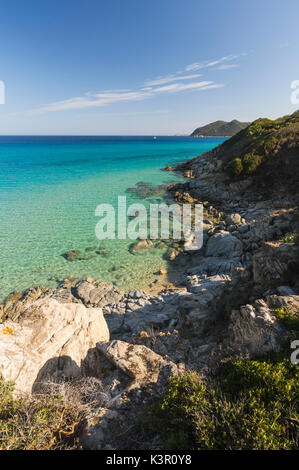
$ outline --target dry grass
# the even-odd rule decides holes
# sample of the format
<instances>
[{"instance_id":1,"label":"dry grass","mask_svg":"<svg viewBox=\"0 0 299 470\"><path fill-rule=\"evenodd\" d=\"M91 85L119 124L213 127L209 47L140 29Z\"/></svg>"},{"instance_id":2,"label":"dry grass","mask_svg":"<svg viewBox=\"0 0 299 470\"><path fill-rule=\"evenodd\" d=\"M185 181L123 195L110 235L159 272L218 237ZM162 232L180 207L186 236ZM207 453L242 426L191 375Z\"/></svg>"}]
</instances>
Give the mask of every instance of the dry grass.
<instances>
[{"instance_id":1,"label":"dry grass","mask_svg":"<svg viewBox=\"0 0 299 470\"><path fill-rule=\"evenodd\" d=\"M13 383L6 383L0 378L0 450L49 450L80 449L80 435L89 417L93 415L95 409L106 405L107 397L102 388L101 383L97 380L90 377L67 383L57 383L49 382L43 385L39 393L16 399L12 397Z\"/></svg>"}]
</instances>

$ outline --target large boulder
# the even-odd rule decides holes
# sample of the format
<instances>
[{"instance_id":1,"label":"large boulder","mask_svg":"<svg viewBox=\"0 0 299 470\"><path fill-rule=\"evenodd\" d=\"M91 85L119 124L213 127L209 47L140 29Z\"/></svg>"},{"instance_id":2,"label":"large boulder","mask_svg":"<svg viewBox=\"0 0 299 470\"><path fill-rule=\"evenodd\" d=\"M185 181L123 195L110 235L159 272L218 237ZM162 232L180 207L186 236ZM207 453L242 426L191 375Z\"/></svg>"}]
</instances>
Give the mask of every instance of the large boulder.
<instances>
[{"instance_id":1,"label":"large boulder","mask_svg":"<svg viewBox=\"0 0 299 470\"><path fill-rule=\"evenodd\" d=\"M91 371L95 361L95 356L91 353L95 348L97 341L109 341L109 331L101 309L97 308L87 308L83 305L78 303L59 303L56 299L42 298L30 304L15 323L9 319L0 325L0 375L7 381L15 381L15 394L30 393L37 387L39 383L51 379L70 378L79 376L87 370Z\"/></svg>"},{"instance_id":2,"label":"large boulder","mask_svg":"<svg viewBox=\"0 0 299 470\"><path fill-rule=\"evenodd\" d=\"M285 328L279 323L266 302L260 298L252 305L248 304L241 307L240 310L233 310L231 314L230 321L228 327L228 335L225 345L229 347L234 354L238 353L249 357L257 354L260 355L273 351L277 352L281 350L282 343L288 339L289 334Z\"/></svg>"},{"instance_id":3,"label":"large boulder","mask_svg":"<svg viewBox=\"0 0 299 470\"><path fill-rule=\"evenodd\" d=\"M208 239L206 256L217 257L233 258L237 258L241 256L243 249L242 242L236 237L227 231L221 230Z\"/></svg>"},{"instance_id":4,"label":"large boulder","mask_svg":"<svg viewBox=\"0 0 299 470\"><path fill-rule=\"evenodd\" d=\"M100 352L116 366L119 368L132 379L133 379L136 384L142 385L157 382L160 374L165 367L169 373L165 375L178 375L179 372L176 365L172 362L166 360L161 356L145 346L133 344L118 340L114 340L104 344L99 343L97 346Z\"/></svg>"},{"instance_id":5,"label":"large boulder","mask_svg":"<svg viewBox=\"0 0 299 470\"><path fill-rule=\"evenodd\" d=\"M124 317L124 330L132 333L136 333L144 329L157 328L161 328L169 323L171 316L172 311L169 313L167 306L165 306L165 311L159 311L159 307L149 306L150 307L146 307L138 309L132 312L128 312Z\"/></svg>"},{"instance_id":6,"label":"large boulder","mask_svg":"<svg viewBox=\"0 0 299 470\"><path fill-rule=\"evenodd\" d=\"M253 277L255 282L265 285L266 284L276 284L278 285L286 281L288 282L292 267L298 258L298 249L296 245L292 243L270 242L265 242L262 247L262 249L255 253L253 257ZM296 272L299 266L295 264Z\"/></svg>"},{"instance_id":7,"label":"large boulder","mask_svg":"<svg viewBox=\"0 0 299 470\"><path fill-rule=\"evenodd\" d=\"M197 335L201 334L208 327L212 326L223 308L223 301L222 299L227 287L231 284L231 280L230 276L222 274L199 280L195 275L194 285L192 282L192 278L189 278L190 288L192 292L180 297L179 306L179 313L178 328L186 327L191 327Z\"/></svg>"},{"instance_id":8,"label":"large boulder","mask_svg":"<svg viewBox=\"0 0 299 470\"><path fill-rule=\"evenodd\" d=\"M74 295L82 301L85 304L83 305L101 308L105 306L105 305L118 303L124 296L124 292L112 285L104 282L94 280L90 278L86 278L77 284L74 289Z\"/></svg>"},{"instance_id":9,"label":"large boulder","mask_svg":"<svg viewBox=\"0 0 299 470\"><path fill-rule=\"evenodd\" d=\"M222 274L226 274L230 275L236 268L241 268L242 264L238 258L231 258L229 259L221 257L203 257L199 259L197 264L196 262L196 266L192 268L187 270L188 274L191 275L204 276L202 275L213 276ZM189 276L187 276L187 287L188 283Z\"/></svg>"},{"instance_id":10,"label":"large boulder","mask_svg":"<svg viewBox=\"0 0 299 470\"><path fill-rule=\"evenodd\" d=\"M47 295L47 289L44 287L33 287L23 292L15 291L6 298L2 308L2 313L0 319L0 323L4 322L7 318L13 321L17 321L18 317L25 311L28 306L38 299Z\"/></svg>"}]
</instances>

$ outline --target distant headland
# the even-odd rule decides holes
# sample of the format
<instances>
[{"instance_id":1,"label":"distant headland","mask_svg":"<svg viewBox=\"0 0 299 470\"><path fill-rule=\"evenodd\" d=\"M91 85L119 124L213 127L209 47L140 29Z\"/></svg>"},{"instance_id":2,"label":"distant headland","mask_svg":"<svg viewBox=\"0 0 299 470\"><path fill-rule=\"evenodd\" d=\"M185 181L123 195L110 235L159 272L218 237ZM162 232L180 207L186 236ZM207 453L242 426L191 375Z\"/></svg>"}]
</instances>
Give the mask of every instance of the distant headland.
<instances>
[{"instance_id":1,"label":"distant headland","mask_svg":"<svg viewBox=\"0 0 299 470\"><path fill-rule=\"evenodd\" d=\"M251 122L241 122L237 120L233 120L230 122L219 120L201 127L196 128L191 135L192 137L221 136L226 137L230 137L234 135L240 131L248 126Z\"/></svg>"}]
</instances>

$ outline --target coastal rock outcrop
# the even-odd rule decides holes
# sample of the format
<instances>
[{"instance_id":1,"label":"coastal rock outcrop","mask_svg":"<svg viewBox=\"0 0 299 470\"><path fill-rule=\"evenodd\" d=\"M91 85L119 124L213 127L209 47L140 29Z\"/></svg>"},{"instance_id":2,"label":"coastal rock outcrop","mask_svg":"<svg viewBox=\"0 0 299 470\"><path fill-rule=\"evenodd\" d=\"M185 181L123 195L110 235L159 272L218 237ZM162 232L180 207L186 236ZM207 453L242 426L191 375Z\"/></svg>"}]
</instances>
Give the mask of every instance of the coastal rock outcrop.
<instances>
[{"instance_id":1,"label":"coastal rock outcrop","mask_svg":"<svg viewBox=\"0 0 299 470\"><path fill-rule=\"evenodd\" d=\"M278 285L288 281L288 277L292 277L292 268L299 256L299 251L297 246L293 243L269 242L265 242L260 250L255 253L253 257L253 278L256 283L262 283L265 285L270 282ZM296 265L294 267L296 270Z\"/></svg>"},{"instance_id":2,"label":"coastal rock outcrop","mask_svg":"<svg viewBox=\"0 0 299 470\"><path fill-rule=\"evenodd\" d=\"M118 367L135 382L134 386L158 382L157 381L160 374L165 367L168 367L168 375L178 375L179 373L176 365L170 361L167 361L161 356L145 346L133 344L118 340L114 340L104 344L99 343L97 346L100 352L117 367Z\"/></svg>"},{"instance_id":3,"label":"coastal rock outcrop","mask_svg":"<svg viewBox=\"0 0 299 470\"><path fill-rule=\"evenodd\" d=\"M211 236L208 241L206 255L209 256L221 257L222 256L228 258L237 258L241 256L243 250L242 243L240 240L230 233L221 229L220 231Z\"/></svg>"},{"instance_id":4,"label":"coastal rock outcrop","mask_svg":"<svg viewBox=\"0 0 299 470\"><path fill-rule=\"evenodd\" d=\"M90 278L87 278L78 282L74 288L74 295L83 302L85 306L89 307L89 306L101 308L108 304L118 303L124 296L124 292L120 290L112 285L104 282L94 280Z\"/></svg>"},{"instance_id":5,"label":"coastal rock outcrop","mask_svg":"<svg viewBox=\"0 0 299 470\"><path fill-rule=\"evenodd\" d=\"M239 353L249 357L255 354L262 355L271 351L277 352L281 350L282 343L289 338L289 333L277 320L268 305L263 299L255 300L254 305L244 305L238 310L232 311L228 328L228 337L226 341L226 347L230 348L235 355Z\"/></svg>"},{"instance_id":6,"label":"coastal rock outcrop","mask_svg":"<svg viewBox=\"0 0 299 470\"><path fill-rule=\"evenodd\" d=\"M48 379L54 380L65 378L70 379L84 374L87 368L90 372L95 365L92 353L88 358L88 353L96 347L97 341L109 341L109 331L101 309L97 308L87 308L83 305L78 303L67 303L61 304L55 299L43 298L31 303L19 317L17 323L9 320L0 325L0 373L5 380L15 382L15 394L30 393L37 387L38 383Z\"/></svg>"},{"instance_id":7,"label":"coastal rock outcrop","mask_svg":"<svg viewBox=\"0 0 299 470\"><path fill-rule=\"evenodd\" d=\"M179 303L179 317L177 327L180 328L187 326L191 328L195 333L197 335L205 329L215 323L218 316L221 312L222 305L221 300L226 288L230 284L231 280L229 276L222 274L223 275L212 276L202 280L194 279L193 285L191 278L190 287L191 292L181 297Z\"/></svg>"}]
</instances>

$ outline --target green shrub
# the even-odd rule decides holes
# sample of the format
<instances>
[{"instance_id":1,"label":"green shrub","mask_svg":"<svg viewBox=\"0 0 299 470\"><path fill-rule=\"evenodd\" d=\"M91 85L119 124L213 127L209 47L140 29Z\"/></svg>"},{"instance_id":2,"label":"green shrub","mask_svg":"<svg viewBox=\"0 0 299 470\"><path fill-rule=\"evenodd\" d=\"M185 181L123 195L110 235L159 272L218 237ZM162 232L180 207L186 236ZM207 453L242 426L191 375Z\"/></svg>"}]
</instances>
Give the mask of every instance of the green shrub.
<instances>
[{"instance_id":1,"label":"green shrub","mask_svg":"<svg viewBox=\"0 0 299 470\"><path fill-rule=\"evenodd\" d=\"M235 158L235 159L231 161L227 168L227 170L230 176L233 177L237 177L241 175L243 171L243 169L242 160L239 158Z\"/></svg>"},{"instance_id":2,"label":"green shrub","mask_svg":"<svg viewBox=\"0 0 299 470\"><path fill-rule=\"evenodd\" d=\"M258 167L262 162L262 157L254 153L246 153L242 159L242 164L244 173L248 175L249 175L255 172Z\"/></svg>"},{"instance_id":3,"label":"green shrub","mask_svg":"<svg viewBox=\"0 0 299 470\"><path fill-rule=\"evenodd\" d=\"M291 331L292 335L296 338L299 337L299 310L294 310L287 306L285 306L274 310L274 314L278 319L279 321L285 325L287 329Z\"/></svg>"},{"instance_id":4,"label":"green shrub","mask_svg":"<svg viewBox=\"0 0 299 470\"><path fill-rule=\"evenodd\" d=\"M0 377L0 450L24 450L67 449L76 448L78 444L77 431L82 417L80 408L75 404L67 403L59 396L35 395L25 398L13 400L12 393L14 387L12 383L6 383Z\"/></svg>"},{"instance_id":5,"label":"green shrub","mask_svg":"<svg viewBox=\"0 0 299 470\"><path fill-rule=\"evenodd\" d=\"M254 181L264 183L269 186L269 182L275 181L279 184L291 185L298 185L297 179L298 169L297 157L299 149L299 113L296 112L291 115L285 116L276 120L262 119L258 119L250 124L249 126L221 144L217 157L225 162L228 175L232 178L252 176ZM254 173L263 163L263 171L259 171L259 175Z\"/></svg>"},{"instance_id":6,"label":"green shrub","mask_svg":"<svg viewBox=\"0 0 299 470\"><path fill-rule=\"evenodd\" d=\"M298 445L298 435L296 429L299 417L297 400L298 369L287 360L272 363L264 361L237 361L228 363L222 368L218 378L212 383L204 383L196 373L187 373L180 377L171 377L168 390L159 403L152 406L143 422L146 431L159 429L161 436L164 440L166 449L274 449L295 449Z\"/></svg>"},{"instance_id":7,"label":"green shrub","mask_svg":"<svg viewBox=\"0 0 299 470\"><path fill-rule=\"evenodd\" d=\"M295 232L295 233L290 234L283 237L282 241L285 243L295 243L297 242L299 238L299 234Z\"/></svg>"}]
</instances>

